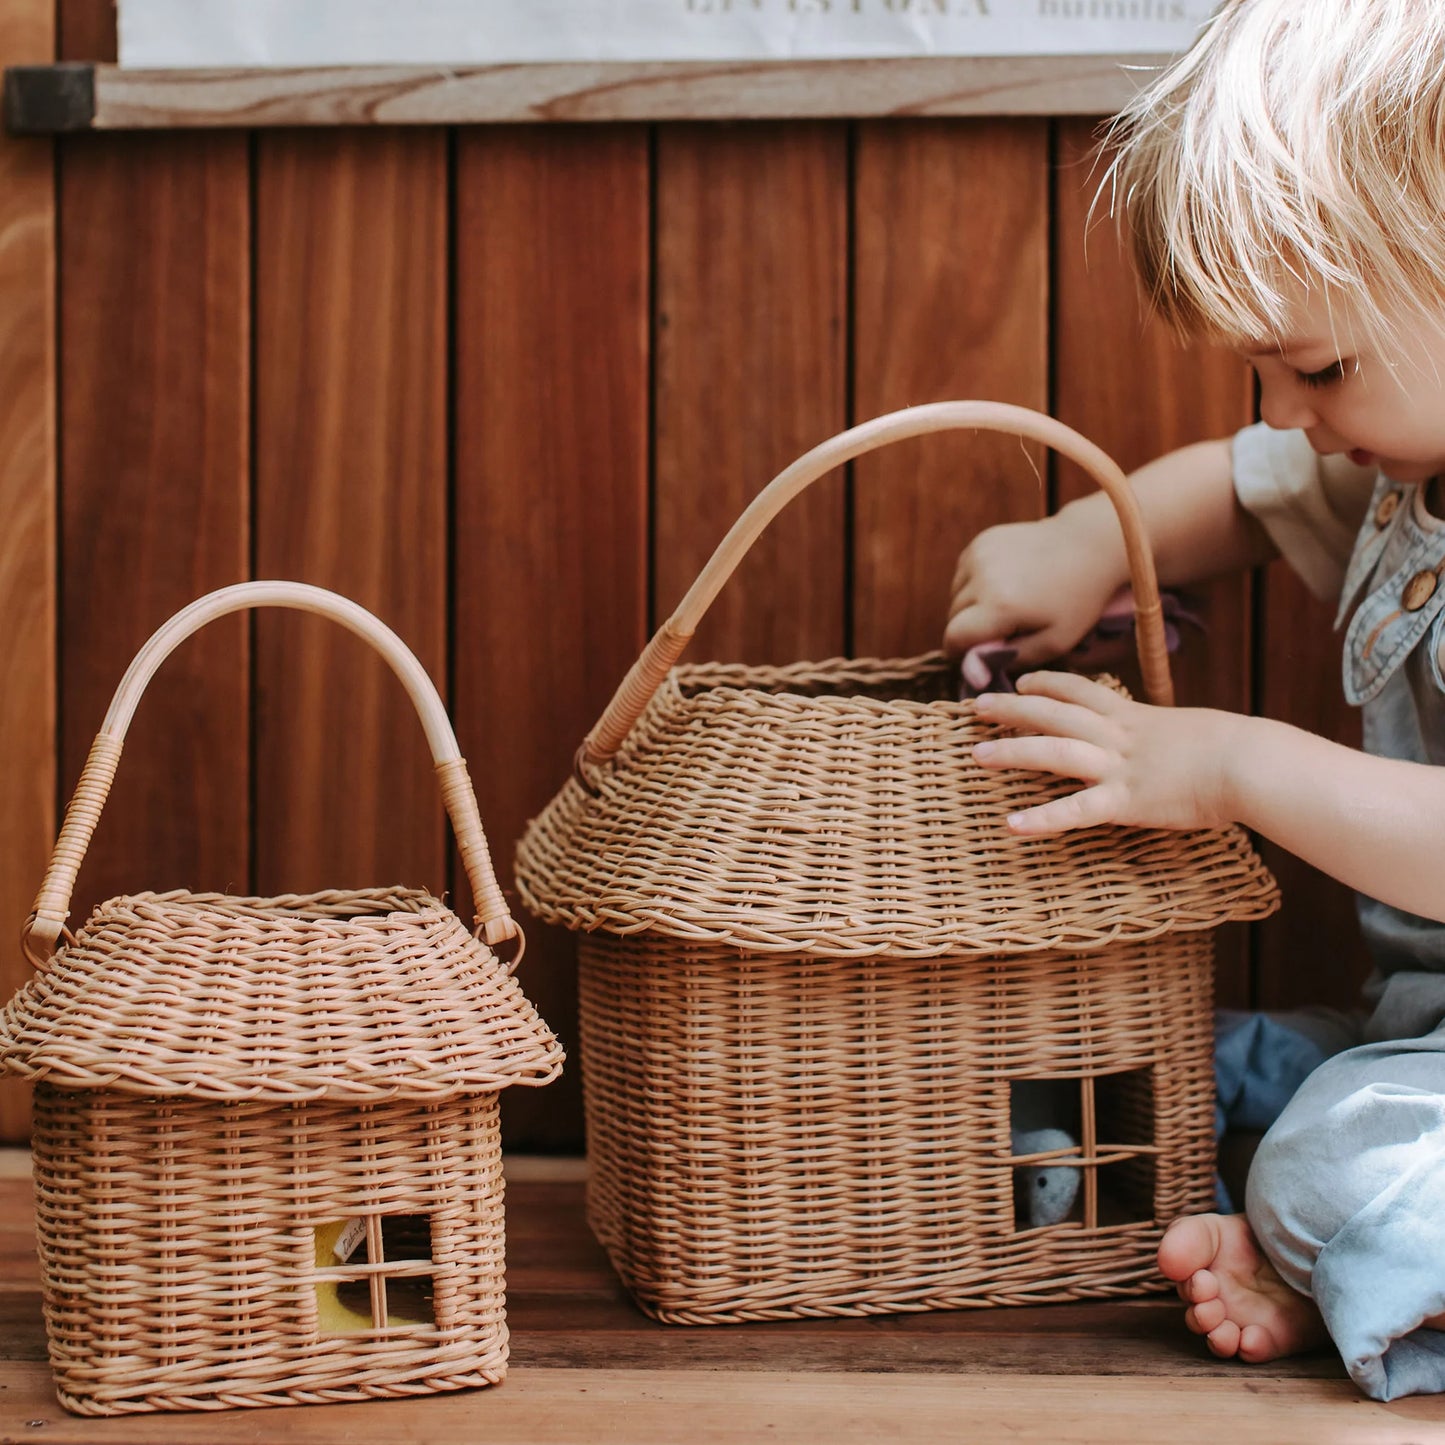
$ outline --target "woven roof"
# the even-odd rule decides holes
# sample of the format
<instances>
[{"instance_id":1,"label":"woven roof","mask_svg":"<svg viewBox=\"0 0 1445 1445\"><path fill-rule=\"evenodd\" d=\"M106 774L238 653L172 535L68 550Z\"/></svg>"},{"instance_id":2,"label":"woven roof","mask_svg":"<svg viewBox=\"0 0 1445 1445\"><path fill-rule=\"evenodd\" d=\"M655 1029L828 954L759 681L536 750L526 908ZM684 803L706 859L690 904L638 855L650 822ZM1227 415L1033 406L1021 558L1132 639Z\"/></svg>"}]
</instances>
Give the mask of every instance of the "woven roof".
<instances>
[{"instance_id":1,"label":"woven roof","mask_svg":"<svg viewBox=\"0 0 1445 1445\"><path fill-rule=\"evenodd\" d=\"M132 1093L278 1101L329 1098L370 1102L402 1096L423 1101L550 1081L560 1070L563 1052L502 962L441 903L423 892L395 890L266 899L151 892L112 900L96 909L82 930L11 1001L0 1018L0 1065L27 1077L62 1087L98 1087Z\"/></svg>"},{"instance_id":2,"label":"woven roof","mask_svg":"<svg viewBox=\"0 0 1445 1445\"><path fill-rule=\"evenodd\" d=\"M832 956L929 956L1099 949L1115 942L1267 915L1277 904L1277 889L1240 830L1181 832L1108 827L1024 840L1006 832L1006 814L1071 791L1079 785L1029 773L986 771L971 757L973 743L1001 733L980 720L972 704L946 700L951 675L940 657L885 662L832 662L771 669L708 665L673 669L610 765L594 770L595 797L572 779L529 826L516 857L525 906L542 918L577 930L625 934L648 930L686 940L733 943L743 949Z\"/></svg>"}]
</instances>

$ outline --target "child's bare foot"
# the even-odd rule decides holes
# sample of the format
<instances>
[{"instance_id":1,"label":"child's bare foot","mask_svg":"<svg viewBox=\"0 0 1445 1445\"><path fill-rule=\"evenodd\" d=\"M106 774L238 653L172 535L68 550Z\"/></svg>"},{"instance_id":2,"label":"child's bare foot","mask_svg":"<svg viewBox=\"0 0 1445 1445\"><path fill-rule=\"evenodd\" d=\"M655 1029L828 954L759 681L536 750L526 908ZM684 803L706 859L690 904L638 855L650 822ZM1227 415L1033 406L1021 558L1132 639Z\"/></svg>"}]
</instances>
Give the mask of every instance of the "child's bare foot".
<instances>
[{"instance_id":1,"label":"child's bare foot","mask_svg":"<svg viewBox=\"0 0 1445 1445\"><path fill-rule=\"evenodd\" d=\"M1323 1323L1312 1301L1288 1287L1259 1249L1244 1215L1204 1215L1179 1218L1168 1228L1158 1250L1160 1270L1176 1284L1179 1297L1190 1306L1185 1316L1188 1329L1204 1336L1211 1351L1219 1357L1259 1363L1311 1349L1326 1339Z\"/></svg>"}]
</instances>

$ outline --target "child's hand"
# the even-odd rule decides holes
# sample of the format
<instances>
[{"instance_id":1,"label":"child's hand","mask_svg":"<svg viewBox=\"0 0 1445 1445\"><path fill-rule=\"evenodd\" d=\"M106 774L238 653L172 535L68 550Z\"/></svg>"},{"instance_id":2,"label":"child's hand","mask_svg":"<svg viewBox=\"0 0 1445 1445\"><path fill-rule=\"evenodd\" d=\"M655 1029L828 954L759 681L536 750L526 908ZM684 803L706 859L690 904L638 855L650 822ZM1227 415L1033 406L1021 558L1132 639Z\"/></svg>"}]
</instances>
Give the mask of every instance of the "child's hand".
<instances>
[{"instance_id":1,"label":"child's hand","mask_svg":"<svg viewBox=\"0 0 1445 1445\"><path fill-rule=\"evenodd\" d=\"M1018 666L1034 666L1067 653L1092 627L1124 579L1122 548L1112 516L1100 513L1106 529L1102 538L1093 536L1088 515L1069 510L1035 522L1000 525L982 533L961 553L954 576L950 619L945 630L944 647L951 655L961 655L982 642L1006 641L1017 650Z\"/></svg>"},{"instance_id":2,"label":"child's hand","mask_svg":"<svg viewBox=\"0 0 1445 1445\"><path fill-rule=\"evenodd\" d=\"M1238 727L1247 720L1214 710L1162 708L1132 701L1095 682L1072 674L1041 672L1019 678L1017 695L992 694L977 698L978 711L987 721L1035 735L984 742L974 748L975 757L986 767L1046 772L1083 781L1087 786L1073 794L1009 817L1009 831L1022 835L1048 834L1107 823L1179 829L1212 828L1234 821L1230 799L1230 760Z\"/></svg>"}]
</instances>

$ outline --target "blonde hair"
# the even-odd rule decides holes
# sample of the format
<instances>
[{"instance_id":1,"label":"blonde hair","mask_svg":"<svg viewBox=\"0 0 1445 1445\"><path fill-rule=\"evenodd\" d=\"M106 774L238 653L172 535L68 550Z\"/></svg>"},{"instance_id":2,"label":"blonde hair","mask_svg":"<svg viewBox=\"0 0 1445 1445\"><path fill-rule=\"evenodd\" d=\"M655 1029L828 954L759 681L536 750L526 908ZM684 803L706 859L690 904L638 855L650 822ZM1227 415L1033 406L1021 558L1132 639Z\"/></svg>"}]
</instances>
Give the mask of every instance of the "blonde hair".
<instances>
[{"instance_id":1,"label":"blonde hair","mask_svg":"<svg viewBox=\"0 0 1445 1445\"><path fill-rule=\"evenodd\" d=\"M1236 339L1279 336L1301 283L1347 300L1371 338L1387 342L1403 319L1445 300L1445 4L1438 0L1227 0L1191 50L1138 96L1112 124L1108 141L1117 148L1102 188L1122 222L1147 300L1179 333Z\"/></svg>"}]
</instances>

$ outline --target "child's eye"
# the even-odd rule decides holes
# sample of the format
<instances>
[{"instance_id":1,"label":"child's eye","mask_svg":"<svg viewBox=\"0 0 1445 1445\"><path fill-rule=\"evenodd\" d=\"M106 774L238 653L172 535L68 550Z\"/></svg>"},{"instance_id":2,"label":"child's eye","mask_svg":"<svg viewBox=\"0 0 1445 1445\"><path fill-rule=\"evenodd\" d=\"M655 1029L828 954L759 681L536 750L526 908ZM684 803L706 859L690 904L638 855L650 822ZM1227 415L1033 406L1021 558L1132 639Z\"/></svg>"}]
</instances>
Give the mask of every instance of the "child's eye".
<instances>
[{"instance_id":1,"label":"child's eye","mask_svg":"<svg viewBox=\"0 0 1445 1445\"><path fill-rule=\"evenodd\" d=\"M1345 374L1345 363L1341 359L1324 368L1311 372L1295 372L1299 382L1308 387L1322 387L1342 379Z\"/></svg>"}]
</instances>

